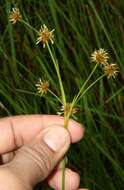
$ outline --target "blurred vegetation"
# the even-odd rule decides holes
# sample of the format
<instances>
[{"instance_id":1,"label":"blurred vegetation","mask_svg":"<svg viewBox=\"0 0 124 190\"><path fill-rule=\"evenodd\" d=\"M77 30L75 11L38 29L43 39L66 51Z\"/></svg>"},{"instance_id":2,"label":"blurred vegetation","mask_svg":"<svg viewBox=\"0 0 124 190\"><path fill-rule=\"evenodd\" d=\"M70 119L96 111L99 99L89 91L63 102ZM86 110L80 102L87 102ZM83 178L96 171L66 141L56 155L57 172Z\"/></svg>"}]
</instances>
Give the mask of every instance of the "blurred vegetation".
<instances>
[{"instance_id":1,"label":"blurred vegetation","mask_svg":"<svg viewBox=\"0 0 124 190\"><path fill-rule=\"evenodd\" d=\"M39 77L49 80L52 89L55 93L60 94L56 75L49 56L47 50L36 44L37 35L29 28L20 23L14 26L8 21L8 15L12 7L18 6L23 16L23 19L27 21L38 30L43 23L51 29L55 28L55 42L53 50L58 59L61 71L62 77L68 100L69 103L75 94L86 79L94 66L90 59L90 55L94 49L103 48L109 52L112 58L111 62L117 62L120 68L120 72L117 78L109 81L105 78L101 81L83 97L79 103L80 112L77 115L77 120L85 125L86 131L84 139L79 143L72 146L69 152L69 166L74 168L81 174L81 186L94 190L109 190L124 189L124 99L124 11L124 1L108 0L70 0L62 1L48 0L44 1L36 0L1 0L0 9L0 99L0 111L1 117L9 115L46 113L51 114L56 114L60 105L50 94L41 98L30 93L31 92L36 93L35 83ZM93 80L103 72L98 68L92 79ZM36 190L41 189L39 184Z\"/></svg>"}]
</instances>

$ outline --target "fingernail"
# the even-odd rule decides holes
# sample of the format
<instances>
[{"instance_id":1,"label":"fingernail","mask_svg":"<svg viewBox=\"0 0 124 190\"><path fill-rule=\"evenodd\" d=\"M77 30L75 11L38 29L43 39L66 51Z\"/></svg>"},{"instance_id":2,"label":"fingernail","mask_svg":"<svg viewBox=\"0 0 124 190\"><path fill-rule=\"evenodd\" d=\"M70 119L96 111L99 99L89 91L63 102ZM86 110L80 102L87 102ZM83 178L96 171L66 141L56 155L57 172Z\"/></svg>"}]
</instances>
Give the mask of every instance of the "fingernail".
<instances>
[{"instance_id":1,"label":"fingernail","mask_svg":"<svg viewBox=\"0 0 124 190\"><path fill-rule=\"evenodd\" d=\"M46 144L54 151L59 151L62 147L63 149L63 147L67 142L68 141L69 143L69 135L67 131L65 131L67 130L61 127L55 127L50 129L49 128L49 132L48 130L44 135L43 139Z\"/></svg>"}]
</instances>

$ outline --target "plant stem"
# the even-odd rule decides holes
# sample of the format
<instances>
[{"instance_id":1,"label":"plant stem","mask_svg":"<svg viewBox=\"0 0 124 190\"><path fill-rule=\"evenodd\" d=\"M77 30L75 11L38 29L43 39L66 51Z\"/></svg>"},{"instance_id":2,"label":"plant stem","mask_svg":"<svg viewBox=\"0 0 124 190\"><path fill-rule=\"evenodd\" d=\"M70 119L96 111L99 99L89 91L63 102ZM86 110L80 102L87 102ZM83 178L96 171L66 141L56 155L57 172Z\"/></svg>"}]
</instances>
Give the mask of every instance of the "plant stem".
<instances>
[{"instance_id":1,"label":"plant stem","mask_svg":"<svg viewBox=\"0 0 124 190\"><path fill-rule=\"evenodd\" d=\"M64 159L62 161L62 175L61 186L61 190L65 190L65 175L66 161L66 157L64 157ZM68 129L66 128L68 128L69 117L68 113L67 116L64 112L64 128Z\"/></svg>"},{"instance_id":2,"label":"plant stem","mask_svg":"<svg viewBox=\"0 0 124 190\"><path fill-rule=\"evenodd\" d=\"M90 83L92 84L88 86L85 90L79 97L76 101L76 103L80 100L83 95L94 85L106 75L104 74L101 76L96 80L92 83Z\"/></svg>"},{"instance_id":3,"label":"plant stem","mask_svg":"<svg viewBox=\"0 0 124 190\"><path fill-rule=\"evenodd\" d=\"M38 33L38 30L37 30L32 26L30 24L23 20L20 21L20 22L27 26L37 33Z\"/></svg>"},{"instance_id":4,"label":"plant stem","mask_svg":"<svg viewBox=\"0 0 124 190\"><path fill-rule=\"evenodd\" d=\"M85 82L84 83L78 93L77 96L76 96L74 101L74 105L77 103L75 102L79 100L78 99L83 91L84 88L88 82L95 71L98 65L99 64L96 64L92 71Z\"/></svg>"},{"instance_id":5,"label":"plant stem","mask_svg":"<svg viewBox=\"0 0 124 190\"><path fill-rule=\"evenodd\" d=\"M61 92L63 105L66 105L66 98L63 85L62 82L59 69L58 63L55 59L52 52L48 43L46 43L47 47L49 52L54 65L58 78Z\"/></svg>"},{"instance_id":6,"label":"plant stem","mask_svg":"<svg viewBox=\"0 0 124 190\"><path fill-rule=\"evenodd\" d=\"M62 102L60 98L52 91L49 89L48 88L48 92L50 92L62 105Z\"/></svg>"},{"instance_id":7,"label":"plant stem","mask_svg":"<svg viewBox=\"0 0 124 190\"><path fill-rule=\"evenodd\" d=\"M55 68L59 82L61 92L62 100L62 102L60 99L60 102L64 105L62 106L66 106L66 98L63 85L60 73L59 66L57 61L54 57L52 52L48 43L46 43L47 47L49 52ZM66 163L66 159L65 157L62 161L62 174L61 178L62 176L61 185L61 190L65 190L65 171ZM64 114L64 128L67 128L68 126L68 120L65 113Z\"/></svg>"},{"instance_id":8,"label":"plant stem","mask_svg":"<svg viewBox=\"0 0 124 190\"><path fill-rule=\"evenodd\" d=\"M62 174L61 178L62 176L61 181L61 190L65 190L65 171L66 163L66 159L65 157L62 161Z\"/></svg>"}]
</instances>

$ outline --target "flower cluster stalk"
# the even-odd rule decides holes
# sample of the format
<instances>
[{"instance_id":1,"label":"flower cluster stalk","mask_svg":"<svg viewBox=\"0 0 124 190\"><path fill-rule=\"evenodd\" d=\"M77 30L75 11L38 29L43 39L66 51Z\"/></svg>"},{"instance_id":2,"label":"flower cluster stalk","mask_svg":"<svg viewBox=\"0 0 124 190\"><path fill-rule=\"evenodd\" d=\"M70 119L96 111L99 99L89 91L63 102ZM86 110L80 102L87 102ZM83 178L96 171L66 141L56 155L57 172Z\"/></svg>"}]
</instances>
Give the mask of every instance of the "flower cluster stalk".
<instances>
[{"instance_id":1,"label":"flower cluster stalk","mask_svg":"<svg viewBox=\"0 0 124 190\"><path fill-rule=\"evenodd\" d=\"M37 30L27 22L26 21L22 19L20 22L27 26L27 27L31 29L38 34L38 30Z\"/></svg>"},{"instance_id":2,"label":"flower cluster stalk","mask_svg":"<svg viewBox=\"0 0 124 190\"><path fill-rule=\"evenodd\" d=\"M84 88L89 81L96 69L98 65L99 64L96 64L92 71L84 83L81 87L78 93L73 100L73 104L76 105L79 101L82 96L82 94L84 90Z\"/></svg>"},{"instance_id":3,"label":"flower cluster stalk","mask_svg":"<svg viewBox=\"0 0 124 190\"><path fill-rule=\"evenodd\" d=\"M61 91L62 103L65 107L66 103L66 98L63 85L61 77L58 63L54 57L50 47L48 43L47 42L47 47L49 52L55 68L58 78L59 82L60 89ZM65 157L62 161L62 173L61 186L61 190L65 190L65 171L66 163L66 159ZM68 126L69 117L67 117L67 116L64 112L64 128L66 128L67 130Z\"/></svg>"},{"instance_id":4,"label":"flower cluster stalk","mask_svg":"<svg viewBox=\"0 0 124 190\"><path fill-rule=\"evenodd\" d=\"M54 57L50 47L47 41L47 47L49 52L54 65L58 78L61 92L62 99L63 105L66 105L66 98L63 85L61 77L58 63Z\"/></svg>"}]
</instances>

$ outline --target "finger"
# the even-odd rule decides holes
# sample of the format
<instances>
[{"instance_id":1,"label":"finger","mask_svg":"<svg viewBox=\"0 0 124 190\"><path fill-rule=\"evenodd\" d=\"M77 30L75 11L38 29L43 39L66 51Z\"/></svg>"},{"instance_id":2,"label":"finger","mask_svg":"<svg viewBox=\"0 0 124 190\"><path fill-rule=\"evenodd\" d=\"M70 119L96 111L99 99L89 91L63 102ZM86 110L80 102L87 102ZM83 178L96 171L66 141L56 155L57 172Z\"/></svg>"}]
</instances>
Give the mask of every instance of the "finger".
<instances>
[{"instance_id":1,"label":"finger","mask_svg":"<svg viewBox=\"0 0 124 190\"><path fill-rule=\"evenodd\" d=\"M41 131L45 128L47 127L58 126L63 126L64 120L64 118L59 116L53 115L27 115L25 116L17 116L4 118L0 119L0 134L2 134L0 140L0 154L2 154L11 151L20 147L31 140ZM68 129L70 133L71 139L72 142L76 142L80 140L82 138L84 131L84 129L81 124L73 120L70 120L69 123Z\"/></svg>"},{"instance_id":2,"label":"finger","mask_svg":"<svg viewBox=\"0 0 124 190\"><path fill-rule=\"evenodd\" d=\"M62 127L58 126L50 128L49 127L45 129L32 141L29 144L25 145L17 151L15 156L13 160L9 163L4 166L3 165L3 169L8 167L10 171L20 179L21 179L22 183L30 185L34 185L47 177L55 167L57 164L67 151L70 145L70 136L68 131Z\"/></svg>"},{"instance_id":3,"label":"finger","mask_svg":"<svg viewBox=\"0 0 124 190\"><path fill-rule=\"evenodd\" d=\"M72 171L73 170L67 169L65 171L65 189L68 190L77 190L79 186L80 181L80 177L77 173ZM54 175L51 176L48 180L49 185L54 189L59 190L61 190L62 176L62 171L60 170L56 172L55 171Z\"/></svg>"}]
</instances>

